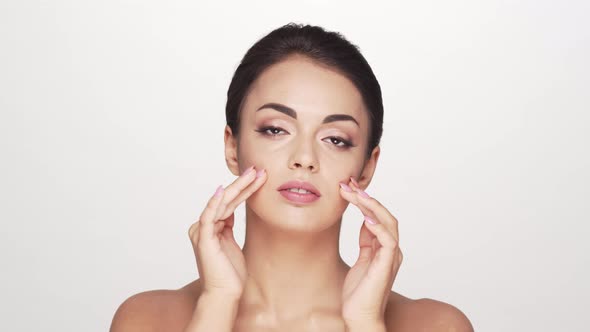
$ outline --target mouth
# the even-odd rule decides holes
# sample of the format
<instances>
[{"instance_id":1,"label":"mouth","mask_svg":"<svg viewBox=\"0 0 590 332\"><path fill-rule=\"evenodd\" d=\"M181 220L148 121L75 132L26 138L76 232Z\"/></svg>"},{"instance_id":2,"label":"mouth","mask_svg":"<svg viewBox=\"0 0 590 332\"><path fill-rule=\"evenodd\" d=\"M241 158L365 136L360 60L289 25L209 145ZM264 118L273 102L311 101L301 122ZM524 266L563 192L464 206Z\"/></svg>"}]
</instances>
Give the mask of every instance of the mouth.
<instances>
[{"instance_id":1,"label":"mouth","mask_svg":"<svg viewBox=\"0 0 590 332\"><path fill-rule=\"evenodd\" d=\"M280 186L277 190L284 197L288 200L295 203L310 203L315 201L321 197L320 192L311 183L300 181L289 181Z\"/></svg>"}]
</instances>

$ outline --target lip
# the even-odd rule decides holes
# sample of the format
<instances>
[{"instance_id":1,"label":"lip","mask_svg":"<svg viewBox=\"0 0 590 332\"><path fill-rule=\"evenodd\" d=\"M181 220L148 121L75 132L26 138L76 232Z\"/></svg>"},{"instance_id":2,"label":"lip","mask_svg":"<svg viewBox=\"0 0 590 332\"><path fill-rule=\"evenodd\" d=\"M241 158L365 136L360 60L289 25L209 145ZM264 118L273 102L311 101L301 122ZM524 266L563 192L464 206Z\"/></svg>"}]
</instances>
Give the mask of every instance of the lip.
<instances>
[{"instance_id":1,"label":"lip","mask_svg":"<svg viewBox=\"0 0 590 332\"><path fill-rule=\"evenodd\" d=\"M288 181L276 189L279 191L283 191L289 189L295 188L302 189L309 191L319 198L321 195L319 191L310 183L303 181ZM292 194L305 195L311 195L309 194L302 194L294 193Z\"/></svg>"},{"instance_id":2,"label":"lip","mask_svg":"<svg viewBox=\"0 0 590 332\"><path fill-rule=\"evenodd\" d=\"M319 199L321 195L317 189L311 184L307 182L299 181L289 181L280 186L277 190L284 197L291 202L299 204L304 204L311 203ZM304 194L293 192L287 190L292 188L299 188L307 190L312 193L304 193Z\"/></svg>"}]
</instances>

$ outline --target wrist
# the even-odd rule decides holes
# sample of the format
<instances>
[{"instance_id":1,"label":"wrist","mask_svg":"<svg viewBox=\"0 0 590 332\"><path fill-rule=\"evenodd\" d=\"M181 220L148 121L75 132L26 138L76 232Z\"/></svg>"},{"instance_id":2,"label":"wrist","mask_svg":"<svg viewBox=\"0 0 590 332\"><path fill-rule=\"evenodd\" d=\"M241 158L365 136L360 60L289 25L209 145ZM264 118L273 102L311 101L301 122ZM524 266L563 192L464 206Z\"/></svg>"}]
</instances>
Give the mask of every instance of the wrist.
<instances>
[{"instance_id":1,"label":"wrist","mask_svg":"<svg viewBox=\"0 0 590 332\"><path fill-rule=\"evenodd\" d=\"M384 322L376 321L369 321L365 322L357 321L353 322L349 321L345 321L346 331L349 332L386 332L387 330L386 326Z\"/></svg>"},{"instance_id":2,"label":"wrist","mask_svg":"<svg viewBox=\"0 0 590 332\"><path fill-rule=\"evenodd\" d=\"M203 292L198 299L195 311L202 316L207 316L211 314L229 319L235 319L237 315L240 298L224 294L216 294L205 292Z\"/></svg>"},{"instance_id":3,"label":"wrist","mask_svg":"<svg viewBox=\"0 0 590 332\"><path fill-rule=\"evenodd\" d=\"M198 303L205 302L209 305L214 306L221 306L226 307L235 305L236 307L239 303L241 296L210 292L204 291L199 297Z\"/></svg>"}]
</instances>

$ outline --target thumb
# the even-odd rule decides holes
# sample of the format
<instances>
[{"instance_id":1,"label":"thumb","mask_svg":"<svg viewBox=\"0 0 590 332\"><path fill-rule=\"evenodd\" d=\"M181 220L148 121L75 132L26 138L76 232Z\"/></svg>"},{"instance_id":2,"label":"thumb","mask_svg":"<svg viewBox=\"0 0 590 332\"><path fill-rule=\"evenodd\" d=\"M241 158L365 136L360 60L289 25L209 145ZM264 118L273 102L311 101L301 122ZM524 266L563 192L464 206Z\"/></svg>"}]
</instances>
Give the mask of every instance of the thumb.
<instances>
[{"instance_id":1,"label":"thumb","mask_svg":"<svg viewBox=\"0 0 590 332\"><path fill-rule=\"evenodd\" d=\"M223 240L224 245L228 245L231 249L236 249L241 250L235 239L234 232L233 233L234 219L234 213L231 213L229 217L224 220L225 224L225 226L221 232Z\"/></svg>"},{"instance_id":2,"label":"thumb","mask_svg":"<svg viewBox=\"0 0 590 332\"><path fill-rule=\"evenodd\" d=\"M364 222L361 225L359 237L359 255L355 264L355 265L361 263L366 263L370 262L373 256L373 250L372 241L374 237L368 229Z\"/></svg>"},{"instance_id":3,"label":"thumb","mask_svg":"<svg viewBox=\"0 0 590 332\"><path fill-rule=\"evenodd\" d=\"M234 224L234 212L233 212L224 220L225 222L226 227L228 227L233 228Z\"/></svg>"}]
</instances>

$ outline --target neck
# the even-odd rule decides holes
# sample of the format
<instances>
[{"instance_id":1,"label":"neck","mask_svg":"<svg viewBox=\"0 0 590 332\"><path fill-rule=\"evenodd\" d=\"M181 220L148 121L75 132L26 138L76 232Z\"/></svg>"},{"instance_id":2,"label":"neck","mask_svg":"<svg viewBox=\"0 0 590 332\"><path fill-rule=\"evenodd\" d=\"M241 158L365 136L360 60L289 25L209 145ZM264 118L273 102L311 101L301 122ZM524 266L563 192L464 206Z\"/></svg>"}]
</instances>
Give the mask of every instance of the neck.
<instances>
[{"instance_id":1,"label":"neck","mask_svg":"<svg viewBox=\"0 0 590 332\"><path fill-rule=\"evenodd\" d=\"M340 311L342 285L349 267L342 259L339 253L339 240L341 219L331 227L319 232L295 232L261 220L246 204L246 232L243 250L249 275L241 301L258 312L270 315L271 319L287 319L308 315L317 310Z\"/></svg>"}]
</instances>

